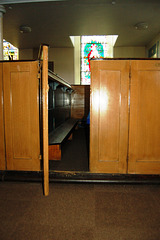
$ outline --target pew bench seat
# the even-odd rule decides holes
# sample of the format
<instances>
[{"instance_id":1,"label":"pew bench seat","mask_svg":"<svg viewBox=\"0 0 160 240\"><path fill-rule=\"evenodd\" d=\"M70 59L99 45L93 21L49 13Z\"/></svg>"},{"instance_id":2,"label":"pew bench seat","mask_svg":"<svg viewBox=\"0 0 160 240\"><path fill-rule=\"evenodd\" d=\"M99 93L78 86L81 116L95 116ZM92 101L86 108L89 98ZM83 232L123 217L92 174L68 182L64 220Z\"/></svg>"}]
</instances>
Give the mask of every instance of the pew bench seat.
<instances>
[{"instance_id":1,"label":"pew bench seat","mask_svg":"<svg viewBox=\"0 0 160 240\"><path fill-rule=\"evenodd\" d=\"M63 142L64 141L68 139L71 140L72 138L73 131L75 128L78 122L76 119L69 119L66 121L49 134L49 160L61 160L61 145Z\"/></svg>"}]
</instances>

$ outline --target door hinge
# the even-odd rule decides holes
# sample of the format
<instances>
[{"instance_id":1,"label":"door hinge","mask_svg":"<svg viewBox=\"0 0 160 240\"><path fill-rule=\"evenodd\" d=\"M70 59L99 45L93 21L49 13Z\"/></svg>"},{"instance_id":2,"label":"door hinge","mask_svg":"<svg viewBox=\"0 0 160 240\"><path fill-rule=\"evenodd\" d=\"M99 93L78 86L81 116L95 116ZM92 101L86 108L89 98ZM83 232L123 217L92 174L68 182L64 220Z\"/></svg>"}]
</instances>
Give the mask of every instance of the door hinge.
<instances>
[{"instance_id":1,"label":"door hinge","mask_svg":"<svg viewBox=\"0 0 160 240\"><path fill-rule=\"evenodd\" d=\"M39 160L42 160L42 156L43 155L39 154Z\"/></svg>"},{"instance_id":2,"label":"door hinge","mask_svg":"<svg viewBox=\"0 0 160 240\"><path fill-rule=\"evenodd\" d=\"M37 75L38 80L39 79L41 78L41 74L39 72Z\"/></svg>"}]
</instances>

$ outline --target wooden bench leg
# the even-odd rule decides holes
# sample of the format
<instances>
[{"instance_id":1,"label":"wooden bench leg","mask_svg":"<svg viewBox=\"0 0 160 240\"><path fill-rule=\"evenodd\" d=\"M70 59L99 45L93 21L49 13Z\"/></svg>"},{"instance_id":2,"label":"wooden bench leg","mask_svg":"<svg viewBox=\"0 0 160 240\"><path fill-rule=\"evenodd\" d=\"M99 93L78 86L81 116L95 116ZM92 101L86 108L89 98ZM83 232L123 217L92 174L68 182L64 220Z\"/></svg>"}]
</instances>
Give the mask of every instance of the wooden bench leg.
<instances>
[{"instance_id":1,"label":"wooden bench leg","mask_svg":"<svg viewBox=\"0 0 160 240\"><path fill-rule=\"evenodd\" d=\"M61 146L59 145L49 145L49 160L61 160Z\"/></svg>"},{"instance_id":2,"label":"wooden bench leg","mask_svg":"<svg viewBox=\"0 0 160 240\"><path fill-rule=\"evenodd\" d=\"M68 140L72 140L73 136L73 133L71 133L68 139Z\"/></svg>"}]
</instances>

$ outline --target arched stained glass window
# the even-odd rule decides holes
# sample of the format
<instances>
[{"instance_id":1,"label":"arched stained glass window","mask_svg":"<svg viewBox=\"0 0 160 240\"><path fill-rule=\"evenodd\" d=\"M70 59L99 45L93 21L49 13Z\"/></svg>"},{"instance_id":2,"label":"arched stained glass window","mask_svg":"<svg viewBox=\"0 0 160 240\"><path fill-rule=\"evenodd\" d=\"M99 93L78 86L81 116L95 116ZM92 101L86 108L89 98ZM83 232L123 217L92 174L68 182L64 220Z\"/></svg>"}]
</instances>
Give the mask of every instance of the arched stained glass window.
<instances>
[{"instance_id":1,"label":"arched stained glass window","mask_svg":"<svg viewBox=\"0 0 160 240\"><path fill-rule=\"evenodd\" d=\"M115 43L118 36L116 35L105 35L99 36L95 35L93 36L82 36L81 39L81 84L84 85L89 85L90 83L90 59L93 58L109 58L113 57L113 47Z\"/></svg>"},{"instance_id":2,"label":"arched stained glass window","mask_svg":"<svg viewBox=\"0 0 160 240\"><path fill-rule=\"evenodd\" d=\"M15 47L10 43L5 40L3 40L3 59L6 60L18 60L19 56L18 57L19 53L18 48Z\"/></svg>"}]
</instances>

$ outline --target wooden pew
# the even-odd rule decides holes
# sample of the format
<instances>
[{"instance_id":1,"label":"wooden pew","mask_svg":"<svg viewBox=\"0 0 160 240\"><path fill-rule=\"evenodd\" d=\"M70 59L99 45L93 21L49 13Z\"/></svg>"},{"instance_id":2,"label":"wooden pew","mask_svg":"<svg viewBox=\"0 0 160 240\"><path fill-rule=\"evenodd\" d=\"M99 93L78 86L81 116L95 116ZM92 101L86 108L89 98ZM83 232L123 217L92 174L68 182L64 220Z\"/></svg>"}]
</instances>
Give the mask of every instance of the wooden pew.
<instances>
[{"instance_id":1,"label":"wooden pew","mask_svg":"<svg viewBox=\"0 0 160 240\"><path fill-rule=\"evenodd\" d=\"M61 145L65 140L70 139L71 141L72 137L72 134L78 122L76 119L69 119L66 121L49 134L49 160L61 160Z\"/></svg>"}]
</instances>

